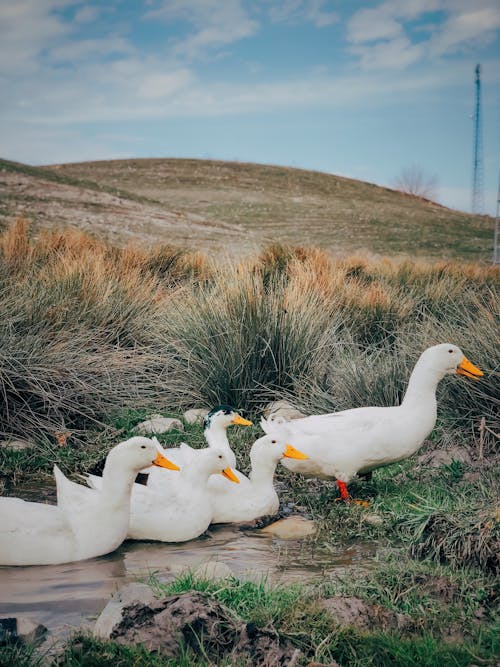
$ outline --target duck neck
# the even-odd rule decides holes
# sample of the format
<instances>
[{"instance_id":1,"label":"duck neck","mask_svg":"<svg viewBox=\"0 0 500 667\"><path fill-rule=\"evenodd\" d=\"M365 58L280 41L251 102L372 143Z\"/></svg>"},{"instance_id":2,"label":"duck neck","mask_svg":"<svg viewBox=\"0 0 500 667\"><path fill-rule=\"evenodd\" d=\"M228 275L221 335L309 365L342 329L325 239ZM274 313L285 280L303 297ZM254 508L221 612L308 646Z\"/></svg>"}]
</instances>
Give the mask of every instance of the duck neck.
<instances>
[{"instance_id":1,"label":"duck neck","mask_svg":"<svg viewBox=\"0 0 500 667\"><path fill-rule=\"evenodd\" d=\"M437 373L435 368L430 367L424 360L420 359L415 366L411 374L408 385L402 404L403 407L413 406L412 407L421 407L427 409L432 405L436 410L436 392L437 386L442 377L441 375Z\"/></svg>"},{"instance_id":2,"label":"duck neck","mask_svg":"<svg viewBox=\"0 0 500 667\"><path fill-rule=\"evenodd\" d=\"M202 461L194 461L188 466L186 466L180 471L179 476L183 483L181 485L183 488L188 489L190 494L206 487L207 480L213 472L212 471L208 471L206 465L204 465Z\"/></svg>"},{"instance_id":3,"label":"duck neck","mask_svg":"<svg viewBox=\"0 0 500 667\"><path fill-rule=\"evenodd\" d=\"M204 430L204 435L208 446L219 449L227 456L229 467L234 467L236 464L235 456L229 444L225 427L219 426L213 424Z\"/></svg>"},{"instance_id":4,"label":"duck neck","mask_svg":"<svg viewBox=\"0 0 500 667\"><path fill-rule=\"evenodd\" d=\"M221 449L224 451L226 451L230 449L229 443L227 437L226 430L224 427L213 424L204 430L204 435L209 447L213 447Z\"/></svg>"},{"instance_id":5,"label":"duck neck","mask_svg":"<svg viewBox=\"0 0 500 667\"><path fill-rule=\"evenodd\" d=\"M263 460L261 456L260 458L254 457L250 453L251 466L251 470L249 474L249 478L253 485L263 488L264 487L273 487L274 474L277 466L277 462L274 462Z\"/></svg>"},{"instance_id":6,"label":"duck neck","mask_svg":"<svg viewBox=\"0 0 500 667\"><path fill-rule=\"evenodd\" d=\"M137 472L123 467L116 463L111 466L107 462L103 470L102 479L101 496L106 505L115 507L129 507L131 491Z\"/></svg>"}]
</instances>

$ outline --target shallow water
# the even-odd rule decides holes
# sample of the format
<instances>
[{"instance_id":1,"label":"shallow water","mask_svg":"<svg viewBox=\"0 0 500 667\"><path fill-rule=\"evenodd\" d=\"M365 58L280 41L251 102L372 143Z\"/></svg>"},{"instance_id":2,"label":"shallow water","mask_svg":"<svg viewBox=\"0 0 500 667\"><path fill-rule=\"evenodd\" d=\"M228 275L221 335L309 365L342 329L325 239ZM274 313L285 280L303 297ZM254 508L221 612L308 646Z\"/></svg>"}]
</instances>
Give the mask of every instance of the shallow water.
<instances>
[{"instance_id":1,"label":"shallow water","mask_svg":"<svg viewBox=\"0 0 500 667\"><path fill-rule=\"evenodd\" d=\"M102 557L64 565L17 567L0 567L0 617L26 615L44 624L55 637L62 638L77 626L90 626L115 591L125 584L154 574L161 581L168 582L184 570L193 570L204 561L217 560L228 565L237 577L257 581L264 579L272 583L316 581L340 574L347 567L356 563L365 570L378 547L374 544L323 545L304 539L282 540L257 530L243 531L233 526L216 526L196 540L179 544L127 541L113 553ZM27 488L18 495L30 500L34 499Z\"/></svg>"}]
</instances>

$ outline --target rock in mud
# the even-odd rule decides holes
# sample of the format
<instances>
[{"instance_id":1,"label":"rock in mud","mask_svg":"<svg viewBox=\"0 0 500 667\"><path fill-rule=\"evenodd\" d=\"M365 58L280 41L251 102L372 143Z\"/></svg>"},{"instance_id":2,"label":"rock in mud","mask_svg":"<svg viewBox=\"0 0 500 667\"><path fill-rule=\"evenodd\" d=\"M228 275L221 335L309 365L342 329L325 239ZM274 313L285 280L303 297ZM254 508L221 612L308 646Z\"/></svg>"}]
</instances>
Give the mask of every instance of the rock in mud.
<instances>
[{"instance_id":1,"label":"rock in mud","mask_svg":"<svg viewBox=\"0 0 500 667\"><path fill-rule=\"evenodd\" d=\"M469 452L464 447L455 447L449 450L437 449L427 452L426 452L417 458L417 467L426 468L436 468L451 464L454 460L469 465L471 462L471 458Z\"/></svg>"},{"instance_id":2,"label":"rock in mud","mask_svg":"<svg viewBox=\"0 0 500 667\"><path fill-rule=\"evenodd\" d=\"M45 638L47 632L47 628L35 620L28 617L21 616L12 618L4 618L0 619L0 647L10 643L18 643L24 645L29 645L41 643Z\"/></svg>"},{"instance_id":3,"label":"rock in mud","mask_svg":"<svg viewBox=\"0 0 500 667\"><path fill-rule=\"evenodd\" d=\"M207 408L193 408L186 411L183 415L184 419L187 424L202 424L204 419L207 415L210 410Z\"/></svg>"},{"instance_id":4,"label":"rock in mud","mask_svg":"<svg viewBox=\"0 0 500 667\"><path fill-rule=\"evenodd\" d=\"M112 631L119 624L122 619L122 613L124 608L134 602L139 603L148 604L154 600L154 595L152 590L148 585L139 583L132 583L123 587L113 595L101 613L96 622L94 628L93 633L95 637L106 639L109 638Z\"/></svg>"},{"instance_id":5,"label":"rock in mud","mask_svg":"<svg viewBox=\"0 0 500 667\"><path fill-rule=\"evenodd\" d=\"M286 401L280 400L268 404L264 409L264 416L272 421L287 421L302 418L306 416L294 406Z\"/></svg>"},{"instance_id":6,"label":"rock in mud","mask_svg":"<svg viewBox=\"0 0 500 667\"><path fill-rule=\"evenodd\" d=\"M184 426L180 420L175 418L168 418L158 414L149 416L148 419L138 424L133 430L135 433L147 435L148 434L159 434L175 430L184 430Z\"/></svg>"},{"instance_id":7,"label":"rock in mud","mask_svg":"<svg viewBox=\"0 0 500 667\"><path fill-rule=\"evenodd\" d=\"M375 526L379 526L383 525L384 521L383 517L381 515L374 513L369 513L362 516L361 520L369 525Z\"/></svg>"},{"instance_id":8,"label":"rock in mud","mask_svg":"<svg viewBox=\"0 0 500 667\"><path fill-rule=\"evenodd\" d=\"M317 529L315 522L300 516L291 516L277 521L261 529L265 533L281 539L291 539L289 540L304 538L315 534Z\"/></svg>"},{"instance_id":9,"label":"rock in mud","mask_svg":"<svg viewBox=\"0 0 500 667\"><path fill-rule=\"evenodd\" d=\"M200 644L208 661L215 665L225 663L232 658L249 658L254 667L289 666L297 653L289 641L281 640L275 629L271 626L259 628L252 624L247 624L212 597L198 592L192 591L183 594L173 595L146 605L138 603L132 604L124 609L122 620L111 634L111 639L118 643L130 645L143 644L148 651L159 651L164 657L175 658L188 647L199 653Z\"/></svg>"},{"instance_id":10,"label":"rock in mud","mask_svg":"<svg viewBox=\"0 0 500 667\"><path fill-rule=\"evenodd\" d=\"M26 440L11 438L13 439L8 439L0 441L0 448L9 450L14 451L22 451L33 447L35 445L31 442Z\"/></svg>"}]
</instances>

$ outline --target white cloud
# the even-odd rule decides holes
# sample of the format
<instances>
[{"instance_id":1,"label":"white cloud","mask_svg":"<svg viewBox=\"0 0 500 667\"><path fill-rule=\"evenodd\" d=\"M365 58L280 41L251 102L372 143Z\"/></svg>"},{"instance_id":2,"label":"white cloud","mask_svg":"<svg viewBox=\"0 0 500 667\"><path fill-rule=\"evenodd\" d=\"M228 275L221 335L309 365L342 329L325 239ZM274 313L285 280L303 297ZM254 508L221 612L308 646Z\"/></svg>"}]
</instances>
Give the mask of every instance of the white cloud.
<instances>
[{"instance_id":1,"label":"white cloud","mask_svg":"<svg viewBox=\"0 0 500 667\"><path fill-rule=\"evenodd\" d=\"M368 42L380 39L391 39L402 36L404 30L403 25L404 21L412 20L427 13L435 11L443 7L444 0L406 0L402 2L398 0L387 0L375 7L361 9L354 13L348 23L347 30L347 39L353 43L359 43Z\"/></svg>"},{"instance_id":2,"label":"white cloud","mask_svg":"<svg viewBox=\"0 0 500 667\"><path fill-rule=\"evenodd\" d=\"M361 10L354 15L349 22L347 28L347 40L355 44L374 41L374 40L395 38L400 36L402 32L402 26L383 7L372 9L365 9Z\"/></svg>"},{"instance_id":3,"label":"white cloud","mask_svg":"<svg viewBox=\"0 0 500 667\"><path fill-rule=\"evenodd\" d=\"M452 14L429 44L433 54L441 54L452 53L463 48L468 48L477 40L490 41L495 38L496 31L500 29L500 4L495 7L473 8Z\"/></svg>"},{"instance_id":4,"label":"white cloud","mask_svg":"<svg viewBox=\"0 0 500 667\"><path fill-rule=\"evenodd\" d=\"M59 39L70 34L70 27L51 11L74 4L74 0L46 0L42 2L38 0L18 0L14 2L5 2L0 5L0 73L5 73L15 76L37 71L40 67L39 57L44 48Z\"/></svg>"},{"instance_id":5,"label":"white cloud","mask_svg":"<svg viewBox=\"0 0 500 667\"><path fill-rule=\"evenodd\" d=\"M247 13L239 0L226 0L222 3L218 0L165 0L160 7L149 11L144 18L157 19L168 21L183 21L195 27L195 32L176 42L174 50L176 54L193 59L205 56L207 52L214 48L227 45L253 35L257 31L258 25Z\"/></svg>"},{"instance_id":6,"label":"white cloud","mask_svg":"<svg viewBox=\"0 0 500 667\"><path fill-rule=\"evenodd\" d=\"M359 9L348 22L346 36L351 45L351 53L360 57L360 66L367 69L384 68L391 69L405 67L429 56L446 56L471 47L478 42L486 43L495 38L496 32L500 27L500 7L497 0L477 0L473 7L464 0L407 0L403 2L396 0L387 0L374 7ZM411 22L429 15L429 19L422 29L430 35L427 39L421 39L422 31L418 42L412 43L408 30L414 27ZM440 11L446 14L446 20L438 25L431 13L436 11Z\"/></svg>"},{"instance_id":7,"label":"white cloud","mask_svg":"<svg viewBox=\"0 0 500 667\"><path fill-rule=\"evenodd\" d=\"M339 22L339 17L337 13L332 11L324 10L325 0L283 0L278 3L273 0L265 0L265 5L268 6L269 15L272 21L277 22L293 22L308 21L317 27L322 28Z\"/></svg>"},{"instance_id":8,"label":"white cloud","mask_svg":"<svg viewBox=\"0 0 500 667\"><path fill-rule=\"evenodd\" d=\"M189 85L194 78L192 73L186 69L182 69L168 73L158 73L148 74L141 80L137 89L137 96L143 99L154 100L171 97L175 93Z\"/></svg>"},{"instance_id":9,"label":"white cloud","mask_svg":"<svg viewBox=\"0 0 500 667\"><path fill-rule=\"evenodd\" d=\"M197 77L191 69L167 67L157 60L143 60L133 57L114 61L104 68L96 63L80 68L78 78L57 78L52 75L28 82L20 81L12 85L11 93L0 109L0 129L22 124L65 127L80 123L112 123L126 120L143 121L156 118L204 117L282 111L292 108L325 108L336 109L355 108L367 101L373 106L386 104L388 98L395 99L402 95L419 95L424 91L442 86L443 72L438 69L425 75L408 77L396 72L389 77L372 71L351 76L336 77L310 72L301 78L250 85L246 81L235 84L223 82L209 83ZM446 79L450 85L463 78L463 71L447 66Z\"/></svg>"},{"instance_id":10,"label":"white cloud","mask_svg":"<svg viewBox=\"0 0 500 667\"><path fill-rule=\"evenodd\" d=\"M105 55L114 54L129 54L133 52L133 49L128 41L122 37L112 36L107 36L106 38L94 39L82 39L75 41L67 41L61 44L48 49L48 57L52 63L67 63L73 66L79 61L93 59L98 59Z\"/></svg>"},{"instance_id":11,"label":"white cloud","mask_svg":"<svg viewBox=\"0 0 500 667\"><path fill-rule=\"evenodd\" d=\"M352 48L352 53L360 57L360 64L363 69L370 70L400 70L420 60L423 54L421 45L412 44L408 38L404 37L387 41L377 42L377 44L368 46L356 46Z\"/></svg>"},{"instance_id":12,"label":"white cloud","mask_svg":"<svg viewBox=\"0 0 500 667\"><path fill-rule=\"evenodd\" d=\"M74 19L76 23L88 23L92 22L96 20L100 13L100 9L95 6L86 5L78 10L75 14L75 18Z\"/></svg>"},{"instance_id":13,"label":"white cloud","mask_svg":"<svg viewBox=\"0 0 500 667\"><path fill-rule=\"evenodd\" d=\"M310 0L308 8L306 10L305 15L306 19L310 20L316 27L324 27L338 23L340 19L336 12L332 12L324 11L323 7L325 3L324 0Z\"/></svg>"}]
</instances>

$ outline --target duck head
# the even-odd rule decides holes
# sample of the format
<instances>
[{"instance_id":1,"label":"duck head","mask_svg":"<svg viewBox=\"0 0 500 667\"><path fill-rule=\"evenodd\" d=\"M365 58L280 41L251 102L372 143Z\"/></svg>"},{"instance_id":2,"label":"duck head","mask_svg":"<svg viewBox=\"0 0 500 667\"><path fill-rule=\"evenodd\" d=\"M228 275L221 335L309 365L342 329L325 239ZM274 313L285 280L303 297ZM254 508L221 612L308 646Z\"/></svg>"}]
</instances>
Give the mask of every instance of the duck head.
<instances>
[{"instance_id":1,"label":"duck head","mask_svg":"<svg viewBox=\"0 0 500 667\"><path fill-rule=\"evenodd\" d=\"M163 467L172 470L180 470L180 468L169 460L164 454L161 447L151 439L140 436L135 436L115 446L108 455L107 462L119 462L128 468L137 472L152 465Z\"/></svg>"},{"instance_id":2,"label":"duck head","mask_svg":"<svg viewBox=\"0 0 500 667\"><path fill-rule=\"evenodd\" d=\"M308 459L309 457L295 448L291 445L286 443L285 437L271 434L266 434L254 442L251 449L250 456L253 468L255 460L265 460L275 464L282 458L290 458L302 460Z\"/></svg>"},{"instance_id":3,"label":"duck head","mask_svg":"<svg viewBox=\"0 0 500 667\"><path fill-rule=\"evenodd\" d=\"M204 430L215 427L226 429L232 425L239 425L248 426L252 425L252 422L242 417L235 409L228 405L219 405L210 411L204 419Z\"/></svg>"},{"instance_id":4,"label":"duck head","mask_svg":"<svg viewBox=\"0 0 500 667\"><path fill-rule=\"evenodd\" d=\"M199 451L195 460L188 465L197 467L199 471L203 471L202 475L208 477L213 474L220 474L230 481L236 483L240 483L238 478L230 466L226 455L223 450L214 447L210 447Z\"/></svg>"},{"instance_id":5,"label":"duck head","mask_svg":"<svg viewBox=\"0 0 500 667\"><path fill-rule=\"evenodd\" d=\"M483 376L483 372L466 358L462 351L458 346L448 343L443 343L427 349L423 354L428 358L428 362L434 366L435 370L443 375L453 373L465 376L476 380Z\"/></svg>"}]
</instances>

